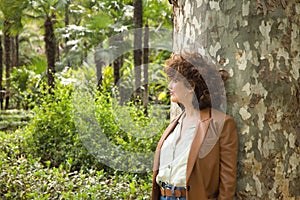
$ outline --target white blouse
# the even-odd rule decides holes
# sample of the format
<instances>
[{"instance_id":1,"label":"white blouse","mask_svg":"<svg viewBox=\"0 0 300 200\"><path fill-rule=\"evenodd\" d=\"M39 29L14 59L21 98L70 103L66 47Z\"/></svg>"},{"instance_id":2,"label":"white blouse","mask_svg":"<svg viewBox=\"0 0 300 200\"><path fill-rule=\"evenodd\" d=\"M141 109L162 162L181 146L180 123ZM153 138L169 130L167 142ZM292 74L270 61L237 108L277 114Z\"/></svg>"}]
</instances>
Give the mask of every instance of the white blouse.
<instances>
[{"instance_id":1,"label":"white blouse","mask_svg":"<svg viewBox=\"0 0 300 200\"><path fill-rule=\"evenodd\" d=\"M178 123L173 131L167 138L164 142L161 149L160 156L159 171L155 181L159 184L163 182L167 184L176 186L177 187L186 187L186 172L188 156L190 151L191 145L194 138L195 134L196 125L186 129L186 131L177 143L176 142L179 138L181 134L182 124L183 119L186 115L184 113L178 121Z\"/></svg>"}]
</instances>

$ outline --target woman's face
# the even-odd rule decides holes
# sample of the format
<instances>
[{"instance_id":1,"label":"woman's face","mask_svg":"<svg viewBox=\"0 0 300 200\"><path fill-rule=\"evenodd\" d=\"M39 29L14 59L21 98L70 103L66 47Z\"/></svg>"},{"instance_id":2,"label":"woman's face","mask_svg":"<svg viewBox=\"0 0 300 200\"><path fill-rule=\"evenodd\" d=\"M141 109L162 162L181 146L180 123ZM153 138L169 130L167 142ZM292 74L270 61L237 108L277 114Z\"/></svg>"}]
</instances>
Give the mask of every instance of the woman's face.
<instances>
[{"instance_id":1,"label":"woman's face","mask_svg":"<svg viewBox=\"0 0 300 200\"><path fill-rule=\"evenodd\" d=\"M168 86L169 92L170 90L171 101L175 103L182 103L187 101L189 96L190 96L191 90L187 88L184 84L183 80L179 80L181 79L175 77L175 78L170 79Z\"/></svg>"}]
</instances>

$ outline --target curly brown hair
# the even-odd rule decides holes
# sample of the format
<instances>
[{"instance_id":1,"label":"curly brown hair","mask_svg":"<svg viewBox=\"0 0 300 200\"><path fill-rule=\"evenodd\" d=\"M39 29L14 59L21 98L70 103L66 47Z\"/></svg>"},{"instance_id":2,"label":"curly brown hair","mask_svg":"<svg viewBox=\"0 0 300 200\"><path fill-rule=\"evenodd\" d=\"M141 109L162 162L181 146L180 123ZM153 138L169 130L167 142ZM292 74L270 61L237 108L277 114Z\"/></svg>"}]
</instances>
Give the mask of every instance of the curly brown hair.
<instances>
[{"instance_id":1,"label":"curly brown hair","mask_svg":"<svg viewBox=\"0 0 300 200\"><path fill-rule=\"evenodd\" d=\"M192 103L195 109L201 109L199 110L210 107L219 108L225 97L222 88L223 80L220 84L221 77L219 73L218 73L214 64L210 62L207 58L199 54L186 54L182 55L176 54L171 56L166 62L166 66L165 71L169 79L178 78L182 80L187 88L194 88L194 97Z\"/></svg>"}]
</instances>

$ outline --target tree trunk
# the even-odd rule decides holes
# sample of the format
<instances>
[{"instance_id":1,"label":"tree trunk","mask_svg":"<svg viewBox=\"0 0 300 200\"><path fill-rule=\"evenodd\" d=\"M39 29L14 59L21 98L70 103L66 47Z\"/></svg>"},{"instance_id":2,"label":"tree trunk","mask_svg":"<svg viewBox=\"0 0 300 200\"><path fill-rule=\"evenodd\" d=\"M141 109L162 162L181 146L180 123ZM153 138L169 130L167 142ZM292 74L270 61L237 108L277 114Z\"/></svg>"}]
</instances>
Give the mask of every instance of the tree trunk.
<instances>
[{"instance_id":1,"label":"tree trunk","mask_svg":"<svg viewBox=\"0 0 300 200\"><path fill-rule=\"evenodd\" d=\"M16 65L16 48L15 37L11 37L10 41L11 57L11 68L15 67Z\"/></svg>"},{"instance_id":2,"label":"tree trunk","mask_svg":"<svg viewBox=\"0 0 300 200\"><path fill-rule=\"evenodd\" d=\"M102 48L102 44L101 47L100 45L98 50L97 48L94 54L94 59L96 64L96 68L97 82L97 90L100 91L101 91L102 81L103 80L102 75L102 69L105 65L105 64L104 60L101 60L101 56L97 55L99 54L99 49Z\"/></svg>"},{"instance_id":3,"label":"tree trunk","mask_svg":"<svg viewBox=\"0 0 300 200\"><path fill-rule=\"evenodd\" d=\"M120 56L120 57L116 59L113 63L114 82L115 86L116 84L117 86L120 79L120 70L123 64L123 56Z\"/></svg>"},{"instance_id":4,"label":"tree trunk","mask_svg":"<svg viewBox=\"0 0 300 200\"><path fill-rule=\"evenodd\" d=\"M134 59L135 79L135 98L137 98L141 97L141 74L142 54L142 39L143 13L142 0L135 0L134 3L134 28L135 26L134 35Z\"/></svg>"},{"instance_id":5,"label":"tree trunk","mask_svg":"<svg viewBox=\"0 0 300 200\"><path fill-rule=\"evenodd\" d=\"M70 14L69 7L70 2L68 0L65 5L65 25L66 29L68 27L70 22L69 15ZM71 63L70 65L70 61L68 57L69 49L70 49L68 45L67 44L69 40L69 37L66 37L65 40L65 47L64 52L67 58L67 67L68 65L70 68Z\"/></svg>"},{"instance_id":6,"label":"tree trunk","mask_svg":"<svg viewBox=\"0 0 300 200\"><path fill-rule=\"evenodd\" d=\"M3 103L4 91L2 83L3 79L3 53L2 42L2 38L0 35L0 109L3 110Z\"/></svg>"},{"instance_id":7,"label":"tree trunk","mask_svg":"<svg viewBox=\"0 0 300 200\"><path fill-rule=\"evenodd\" d=\"M19 65L19 37L18 33L15 37L15 66L18 67Z\"/></svg>"},{"instance_id":8,"label":"tree trunk","mask_svg":"<svg viewBox=\"0 0 300 200\"><path fill-rule=\"evenodd\" d=\"M117 86L120 79L120 70L123 65L124 61L123 55L120 56L116 59L115 59L113 63L114 75L114 84ZM114 37L113 36L113 41L111 40L110 42L112 46L122 44L124 41L123 35L121 34L118 35ZM120 50L116 50L116 52L114 53L116 53Z\"/></svg>"},{"instance_id":9,"label":"tree trunk","mask_svg":"<svg viewBox=\"0 0 300 200\"><path fill-rule=\"evenodd\" d=\"M9 31L10 24L9 23L6 19L4 22L4 42L5 58L6 76L5 101L5 109L7 109L9 108L10 90L10 72L12 63L11 54L11 39Z\"/></svg>"},{"instance_id":10,"label":"tree trunk","mask_svg":"<svg viewBox=\"0 0 300 200\"><path fill-rule=\"evenodd\" d=\"M265 0L253 1L248 0L238 1L186 0L188 1L172 0L173 4L174 24L174 51L177 52L190 47L196 42L200 42L204 50L215 62L219 68L229 72L230 77L226 84L228 113L234 117L237 123L239 135L239 160L238 164L237 199L300 199L299 181L300 177L300 84L299 74L300 64L300 8L298 0L269 1Z\"/></svg>"},{"instance_id":11,"label":"tree trunk","mask_svg":"<svg viewBox=\"0 0 300 200\"><path fill-rule=\"evenodd\" d=\"M47 67L48 85L51 87L49 88L54 88L54 81L55 69L56 51L56 41L54 33L52 17L48 16L45 21L44 23L45 33L44 39L46 48L47 63Z\"/></svg>"},{"instance_id":12,"label":"tree trunk","mask_svg":"<svg viewBox=\"0 0 300 200\"><path fill-rule=\"evenodd\" d=\"M149 30L148 23L145 27L144 36L144 40L143 57L143 63L144 81L144 85L143 83L144 88L143 101L144 111L147 116L148 112L148 72L149 54Z\"/></svg>"}]
</instances>

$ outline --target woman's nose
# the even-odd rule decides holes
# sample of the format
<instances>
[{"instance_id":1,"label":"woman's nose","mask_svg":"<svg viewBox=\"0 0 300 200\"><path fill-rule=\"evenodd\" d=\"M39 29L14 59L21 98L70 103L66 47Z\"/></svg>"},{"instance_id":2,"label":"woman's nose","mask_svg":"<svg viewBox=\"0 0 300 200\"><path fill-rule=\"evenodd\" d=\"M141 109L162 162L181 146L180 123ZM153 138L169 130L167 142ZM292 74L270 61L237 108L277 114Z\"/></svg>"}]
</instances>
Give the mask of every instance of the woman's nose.
<instances>
[{"instance_id":1,"label":"woman's nose","mask_svg":"<svg viewBox=\"0 0 300 200\"><path fill-rule=\"evenodd\" d=\"M168 89L171 89L172 87L172 81L169 81L168 85Z\"/></svg>"}]
</instances>

